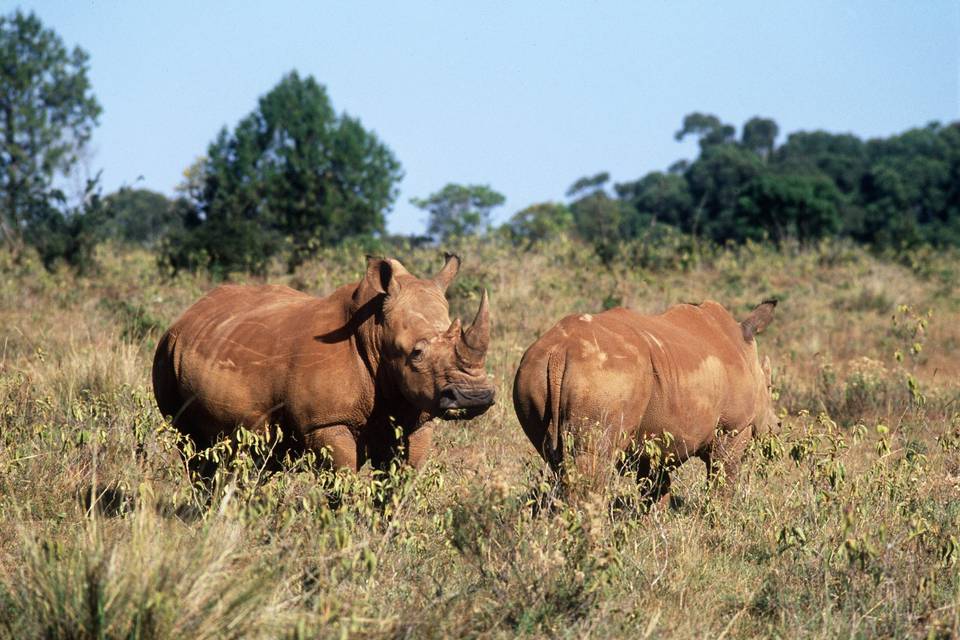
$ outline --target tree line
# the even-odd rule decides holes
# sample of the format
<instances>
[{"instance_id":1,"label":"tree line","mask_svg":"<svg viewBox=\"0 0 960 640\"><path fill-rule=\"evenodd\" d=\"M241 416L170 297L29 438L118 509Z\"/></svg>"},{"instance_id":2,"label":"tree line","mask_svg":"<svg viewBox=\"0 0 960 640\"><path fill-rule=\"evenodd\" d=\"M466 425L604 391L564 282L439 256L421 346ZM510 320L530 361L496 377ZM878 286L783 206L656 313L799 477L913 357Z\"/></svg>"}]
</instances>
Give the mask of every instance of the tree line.
<instances>
[{"instance_id":1,"label":"tree line","mask_svg":"<svg viewBox=\"0 0 960 640\"><path fill-rule=\"evenodd\" d=\"M845 236L862 243L899 249L926 243L939 246L960 244L960 123L934 123L886 138L863 140L854 135L819 131L790 133L778 147L778 125L772 119L756 117L746 122L740 130L711 114L695 113L686 116L675 138L697 137L700 152L693 162L679 161L665 171L651 172L637 180L613 185L614 196L606 193L607 173L578 181L567 195L582 194L570 205L576 229L607 254L614 238L638 238L658 223L720 243L760 240L806 242L828 236Z\"/></svg>"},{"instance_id":2,"label":"tree line","mask_svg":"<svg viewBox=\"0 0 960 640\"><path fill-rule=\"evenodd\" d=\"M335 110L324 86L293 71L281 78L236 125L216 132L203 157L186 169L173 197L131 186L103 196L97 174L84 176L82 192L71 200L64 192L64 177L75 173L102 111L88 79L89 57L79 46L71 49L34 15L17 11L0 18L0 192L3 209L0 226L3 243L15 257L31 246L49 268L62 261L81 269L90 267L95 245L105 240L152 248L171 269L263 272L271 261L283 260L291 271L321 248L347 241L386 241L386 215L397 198L403 167L393 151L357 118ZM651 242L667 233L711 243L810 241L838 235L877 247L903 249L921 244L960 246L960 123L933 123L886 138L864 140L852 134L798 131L781 138L776 121L755 116L738 129L713 114L693 113L684 117L675 139L696 138L698 156L627 182L613 183L606 171L578 179L555 201L528 205L495 229L491 214L506 198L488 185L448 184L427 196L410 199L429 216L425 234L405 239L420 244L486 233L526 247L560 234L574 235L591 244L604 262L621 255L625 244Z\"/></svg>"}]
</instances>

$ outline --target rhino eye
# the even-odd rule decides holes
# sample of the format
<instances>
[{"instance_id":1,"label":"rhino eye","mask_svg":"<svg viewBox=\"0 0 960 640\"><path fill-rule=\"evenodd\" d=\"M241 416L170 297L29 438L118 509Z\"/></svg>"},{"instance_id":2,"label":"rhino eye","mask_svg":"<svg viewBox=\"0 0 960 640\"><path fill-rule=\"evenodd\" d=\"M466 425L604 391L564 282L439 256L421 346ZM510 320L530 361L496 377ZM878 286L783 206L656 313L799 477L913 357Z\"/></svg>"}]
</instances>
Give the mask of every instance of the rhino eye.
<instances>
[{"instance_id":1,"label":"rhino eye","mask_svg":"<svg viewBox=\"0 0 960 640\"><path fill-rule=\"evenodd\" d=\"M421 347L414 347L410 354L410 358L413 362L417 362L423 359L424 351Z\"/></svg>"}]
</instances>

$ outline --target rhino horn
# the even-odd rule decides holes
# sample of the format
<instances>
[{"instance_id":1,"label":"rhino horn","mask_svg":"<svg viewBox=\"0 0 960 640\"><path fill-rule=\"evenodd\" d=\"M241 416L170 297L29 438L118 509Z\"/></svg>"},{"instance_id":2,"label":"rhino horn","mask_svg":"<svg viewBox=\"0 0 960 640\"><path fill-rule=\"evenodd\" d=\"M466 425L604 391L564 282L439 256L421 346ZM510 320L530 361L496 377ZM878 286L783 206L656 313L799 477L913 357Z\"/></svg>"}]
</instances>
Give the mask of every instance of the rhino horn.
<instances>
[{"instance_id":1,"label":"rhino horn","mask_svg":"<svg viewBox=\"0 0 960 640\"><path fill-rule=\"evenodd\" d=\"M460 336L461 330L461 322L459 318L455 318L448 329L445 333L446 337L451 339L455 339Z\"/></svg>"},{"instance_id":2,"label":"rhino horn","mask_svg":"<svg viewBox=\"0 0 960 640\"><path fill-rule=\"evenodd\" d=\"M457 356L465 366L472 368L483 368L485 356L489 344L490 330L488 299L487 293L484 289L476 316L470 327L462 332L461 340L457 342L456 349Z\"/></svg>"}]
</instances>

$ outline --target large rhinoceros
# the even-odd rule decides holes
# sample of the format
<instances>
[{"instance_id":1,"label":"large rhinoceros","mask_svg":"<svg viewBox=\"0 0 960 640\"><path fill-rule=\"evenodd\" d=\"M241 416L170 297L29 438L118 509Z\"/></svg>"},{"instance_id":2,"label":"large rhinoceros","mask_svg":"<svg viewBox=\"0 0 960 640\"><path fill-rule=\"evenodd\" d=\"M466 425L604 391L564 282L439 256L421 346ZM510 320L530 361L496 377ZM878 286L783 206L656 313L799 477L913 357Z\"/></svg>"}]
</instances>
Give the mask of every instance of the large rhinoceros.
<instances>
[{"instance_id":1,"label":"large rhinoceros","mask_svg":"<svg viewBox=\"0 0 960 640\"><path fill-rule=\"evenodd\" d=\"M160 340L153 364L153 388L160 411L202 449L241 426L258 431L273 423L282 429L285 445L297 449L328 450L335 467L355 470L367 460L381 469L401 451L410 465L419 466L431 448L432 418L472 418L481 414L494 403L494 388L486 375L484 365L490 330L486 291L472 325L463 331L459 320L450 321L445 291L459 270L460 258L447 254L444 266L433 279L417 279L396 260L369 258L366 275L360 282L343 286L321 299L281 286L220 286L187 309Z\"/></svg>"},{"instance_id":2,"label":"large rhinoceros","mask_svg":"<svg viewBox=\"0 0 960 640\"><path fill-rule=\"evenodd\" d=\"M660 315L648 316L622 307L594 315L571 315L562 320L525 351L514 384L514 407L524 431L544 459L558 472L563 467L564 439L575 453L575 466L590 479L598 480L619 454L626 451L639 477L650 480L650 497L661 500L669 496L669 470L694 455L703 459L712 473L723 469L730 480L735 476L741 455L752 434L766 432L778 423L770 395L770 366L767 358L761 367L754 337L771 322L776 300L762 302L744 321L738 323L724 307L713 301L675 306Z\"/></svg>"}]
</instances>

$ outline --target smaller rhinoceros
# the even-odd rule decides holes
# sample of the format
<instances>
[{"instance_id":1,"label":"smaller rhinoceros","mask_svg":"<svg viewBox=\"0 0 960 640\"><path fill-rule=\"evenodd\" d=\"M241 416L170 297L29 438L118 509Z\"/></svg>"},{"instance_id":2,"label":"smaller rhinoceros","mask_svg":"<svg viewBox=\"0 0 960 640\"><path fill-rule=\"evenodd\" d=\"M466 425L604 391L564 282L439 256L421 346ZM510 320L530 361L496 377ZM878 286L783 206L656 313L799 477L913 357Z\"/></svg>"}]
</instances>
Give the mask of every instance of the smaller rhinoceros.
<instances>
[{"instance_id":1,"label":"smaller rhinoceros","mask_svg":"<svg viewBox=\"0 0 960 640\"><path fill-rule=\"evenodd\" d=\"M400 452L411 465L418 466L431 449L432 418L476 418L494 403L494 388L483 367L491 329L486 291L472 325L463 331L459 319L450 322L445 291L459 270L460 258L448 254L443 268L430 280L412 276L396 259L369 258L365 277L320 299L282 286L220 286L183 312L159 342L153 365L153 386L159 409L202 449L243 426L256 431L274 423L282 429L286 448L328 450L336 467L356 470L367 459L382 469Z\"/></svg>"},{"instance_id":2,"label":"smaller rhinoceros","mask_svg":"<svg viewBox=\"0 0 960 640\"><path fill-rule=\"evenodd\" d=\"M677 305L658 315L645 315L622 307L597 314L570 315L559 322L525 352L514 382L514 407L526 435L553 469L560 472L565 450L574 451L576 467L590 479L598 479L624 451L640 478L649 481L649 497L655 500L669 497L669 470L694 455L704 460L712 474L722 469L730 481L735 477L742 454L752 435L766 432L780 423L772 407L770 361L759 362L755 338L772 320L776 300L765 301L739 324L724 307L714 301Z\"/></svg>"}]
</instances>

